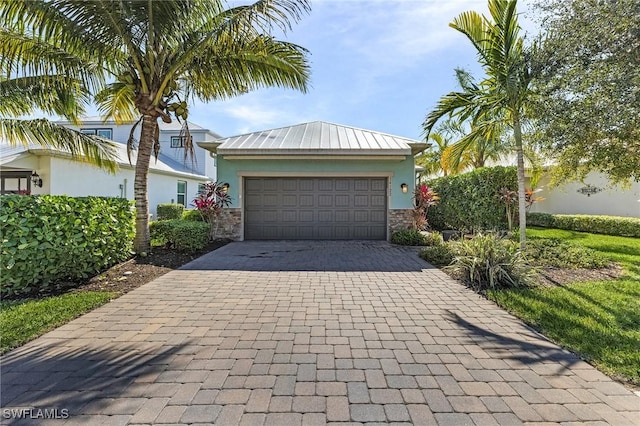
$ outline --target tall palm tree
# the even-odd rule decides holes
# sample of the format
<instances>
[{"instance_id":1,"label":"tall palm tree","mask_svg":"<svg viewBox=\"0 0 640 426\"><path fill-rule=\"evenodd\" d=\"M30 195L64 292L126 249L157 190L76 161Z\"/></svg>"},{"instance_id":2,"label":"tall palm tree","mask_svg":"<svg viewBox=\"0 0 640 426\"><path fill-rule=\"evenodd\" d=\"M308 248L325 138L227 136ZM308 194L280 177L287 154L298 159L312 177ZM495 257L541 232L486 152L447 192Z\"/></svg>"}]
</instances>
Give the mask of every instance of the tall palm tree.
<instances>
[{"instance_id":1,"label":"tall palm tree","mask_svg":"<svg viewBox=\"0 0 640 426\"><path fill-rule=\"evenodd\" d=\"M44 147L56 148L69 153L75 160L84 161L113 172L117 168L115 147L114 143L92 135L86 135L51 122L45 119L21 119L17 117L33 114L37 109L48 114L62 116L75 122L82 113L89 99L89 87L100 79L100 75L93 72L90 66L70 50L64 50L54 44L39 40L36 36L17 30L15 22L3 22L0 31L0 116L0 139L12 145L36 143Z\"/></svg>"},{"instance_id":2,"label":"tall palm tree","mask_svg":"<svg viewBox=\"0 0 640 426\"><path fill-rule=\"evenodd\" d=\"M274 27L286 32L309 8L308 0L259 0L249 5L226 8L221 0L32 0L27 2L12 2L1 11L15 21L28 23L38 35L57 37L62 45L85 49L94 63L113 77L113 81L103 86L95 97L102 114L117 121L138 120L132 129L128 144L130 151L137 150L134 186L136 213L136 235L133 246L137 252L147 252L150 246L148 219L147 177L151 156L159 153L158 118L168 123L177 120L184 123L185 156L194 149L187 125L188 103L195 99L210 101L236 96L259 87L274 86L306 91L309 74L306 49L277 39L269 34ZM134 132L140 125L140 141L134 140Z\"/></svg>"},{"instance_id":3,"label":"tall palm tree","mask_svg":"<svg viewBox=\"0 0 640 426\"><path fill-rule=\"evenodd\" d=\"M471 42L477 52L479 62L487 76L477 84L473 83L459 92L451 92L440 99L435 109L428 114L423 125L426 135L430 133L437 121L446 115L454 115L463 120L470 119L473 125L472 131L465 138L472 139L480 135L487 137L500 125L508 125L513 131L517 161L520 244L524 250L526 242L526 223L524 159L522 137L522 122L526 106L530 102L532 93L530 89L531 75L523 38L519 36L520 28L518 24L516 9L517 0L489 0L488 4L490 15L490 19L473 11L463 12L449 25L464 34Z\"/></svg>"}]
</instances>

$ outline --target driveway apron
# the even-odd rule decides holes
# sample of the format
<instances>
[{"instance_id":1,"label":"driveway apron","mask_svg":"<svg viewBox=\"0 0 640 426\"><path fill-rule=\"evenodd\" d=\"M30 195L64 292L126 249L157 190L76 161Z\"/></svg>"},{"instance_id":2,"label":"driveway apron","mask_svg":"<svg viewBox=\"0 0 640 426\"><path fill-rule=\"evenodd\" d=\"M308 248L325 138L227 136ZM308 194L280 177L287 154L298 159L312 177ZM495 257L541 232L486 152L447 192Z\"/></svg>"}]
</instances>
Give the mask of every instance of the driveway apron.
<instances>
[{"instance_id":1,"label":"driveway apron","mask_svg":"<svg viewBox=\"0 0 640 426\"><path fill-rule=\"evenodd\" d=\"M381 242L247 242L232 243L125 295L3 356L0 386L3 424L120 424L319 425L329 423L400 423L422 425L614 424L619 425L640 424L640 398L572 354L555 345L511 315L419 259L415 251Z\"/></svg>"}]
</instances>

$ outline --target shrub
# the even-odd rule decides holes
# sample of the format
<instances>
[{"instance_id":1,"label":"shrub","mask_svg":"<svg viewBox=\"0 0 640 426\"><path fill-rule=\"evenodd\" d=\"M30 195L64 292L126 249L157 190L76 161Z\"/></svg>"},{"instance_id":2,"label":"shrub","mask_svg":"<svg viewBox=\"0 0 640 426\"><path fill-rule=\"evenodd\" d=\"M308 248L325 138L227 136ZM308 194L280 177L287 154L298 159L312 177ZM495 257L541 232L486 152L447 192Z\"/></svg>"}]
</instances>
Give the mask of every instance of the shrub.
<instances>
[{"instance_id":1,"label":"shrub","mask_svg":"<svg viewBox=\"0 0 640 426\"><path fill-rule=\"evenodd\" d=\"M182 220L196 222L205 222L206 220L202 213L200 211L193 209L195 210L185 210L182 214Z\"/></svg>"},{"instance_id":2,"label":"shrub","mask_svg":"<svg viewBox=\"0 0 640 426\"><path fill-rule=\"evenodd\" d=\"M454 253L452 247L450 243L442 243L442 244L425 247L419 254L421 258L435 266L444 266L448 265L453 261L454 257Z\"/></svg>"},{"instance_id":3,"label":"shrub","mask_svg":"<svg viewBox=\"0 0 640 426\"><path fill-rule=\"evenodd\" d=\"M165 220L180 219L182 216L185 207L181 204L164 203L166 204L158 204L156 211L158 220Z\"/></svg>"},{"instance_id":4,"label":"shrub","mask_svg":"<svg viewBox=\"0 0 640 426\"><path fill-rule=\"evenodd\" d=\"M595 251L585 247L577 246L557 238L538 238L528 240L525 252L526 259L528 263L537 265L564 268L587 268L594 269L606 267L610 262L605 256Z\"/></svg>"},{"instance_id":5,"label":"shrub","mask_svg":"<svg viewBox=\"0 0 640 426\"><path fill-rule=\"evenodd\" d=\"M439 194L440 200L438 204L428 209L427 214L428 221L433 228L438 230L453 229L466 231L506 229L507 225L504 203L496 196L502 188L517 189L517 176L515 167L493 167L491 168L482 168L463 174L438 178L430 181L428 185Z\"/></svg>"},{"instance_id":6,"label":"shrub","mask_svg":"<svg viewBox=\"0 0 640 426\"><path fill-rule=\"evenodd\" d=\"M177 250L187 252L193 252L204 249L209 240L209 224L202 222L186 221L178 219L155 221L150 224L150 234L152 239L160 240L168 242Z\"/></svg>"},{"instance_id":7,"label":"shrub","mask_svg":"<svg viewBox=\"0 0 640 426\"><path fill-rule=\"evenodd\" d=\"M127 199L94 197L76 198L64 196L25 196L7 195L0 198L0 232L2 241L1 254L0 295L13 297L31 294L50 293L60 288L61 283L77 282L130 257L134 232L134 213L131 203Z\"/></svg>"},{"instance_id":8,"label":"shrub","mask_svg":"<svg viewBox=\"0 0 640 426\"><path fill-rule=\"evenodd\" d=\"M640 237L640 218L597 215L570 215L558 214L536 213L528 213L527 220L530 225L576 231L602 234L609 235L633 237Z\"/></svg>"},{"instance_id":9,"label":"shrub","mask_svg":"<svg viewBox=\"0 0 640 426\"><path fill-rule=\"evenodd\" d=\"M423 244L421 245L430 246L436 246L444 244L444 241L441 233L433 231L427 234L423 234Z\"/></svg>"},{"instance_id":10,"label":"shrub","mask_svg":"<svg viewBox=\"0 0 640 426\"><path fill-rule=\"evenodd\" d=\"M445 268L475 290L480 292L489 289L526 286L534 284L535 269L526 263L523 255L517 248L517 243L506 239L502 239L494 234L477 234L471 239L454 243L455 256L452 264Z\"/></svg>"},{"instance_id":11,"label":"shrub","mask_svg":"<svg viewBox=\"0 0 640 426\"><path fill-rule=\"evenodd\" d=\"M412 229L398 231L393 233L391 237L391 243L401 245L416 246L425 245L424 243L425 237L419 230L413 229Z\"/></svg>"}]
</instances>

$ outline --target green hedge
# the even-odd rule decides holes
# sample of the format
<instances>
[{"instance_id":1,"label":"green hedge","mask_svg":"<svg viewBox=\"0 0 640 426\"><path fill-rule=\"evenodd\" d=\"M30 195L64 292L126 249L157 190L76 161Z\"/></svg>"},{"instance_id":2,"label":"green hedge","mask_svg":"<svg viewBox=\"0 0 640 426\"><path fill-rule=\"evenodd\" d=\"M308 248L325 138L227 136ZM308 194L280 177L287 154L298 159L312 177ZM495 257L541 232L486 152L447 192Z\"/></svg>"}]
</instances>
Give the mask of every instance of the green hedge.
<instances>
[{"instance_id":1,"label":"green hedge","mask_svg":"<svg viewBox=\"0 0 640 426\"><path fill-rule=\"evenodd\" d=\"M467 231L502 229L508 228L504 203L497 196L500 189L505 187L513 190L517 189L517 175L515 167L493 167L491 168L481 168L464 174L443 177L432 180L426 183L440 196L440 203L428 209L427 214L428 222L431 227L438 230L451 229Z\"/></svg>"},{"instance_id":2,"label":"green hedge","mask_svg":"<svg viewBox=\"0 0 640 426\"><path fill-rule=\"evenodd\" d=\"M181 219L182 215L185 207L181 204L177 204L167 203L165 204L158 204L156 209L157 219L162 220Z\"/></svg>"},{"instance_id":3,"label":"green hedge","mask_svg":"<svg viewBox=\"0 0 640 426\"><path fill-rule=\"evenodd\" d=\"M193 252L201 250L205 247L209 240L209 234L210 228L209 224L203 222L187 221L179 219L155 221L150 224L150 234L152 239L164 241L173 245L176 250L188 252Z\"/></svg>"},{"instance_id":4,"label":"green hedge","mask_svg":"<svg viewBox=\"0 0 640 426\"><path fill-rule=\"evenodd\" d=\"M2 241L1 255L0 296L13 296L48 293L57 290L60 282L75 282L93 275L98 272L130 257L134 232L134 212L131 203L125 199L92 197L78 198L63 196L26 196L8 195L0 197L0 233Z\"/></svg>"},{"instance_id":5,"label":"green hedge","mask_svg":"<svg viewBox=\"0 0 640 426\"><path fill-rule=\"evenodd\" d=\"M185 210L182 214L182 220L189 221L201 222L205 222L206 221L203 215L199 210L194 209L192 210Z\"/></svg>"},{"instance_id":6,"label":"green hedge","mask_svg":"<svg viewBox=\"0 0 640 426\"><path fill-rule=\"evenodd\" d=\"M597 215L572 215L539 213L527 213L527 224L531 226L535 226L594 233L618 236L640 237L640 218L611 216Z\"/></svg>"}]
</instances>

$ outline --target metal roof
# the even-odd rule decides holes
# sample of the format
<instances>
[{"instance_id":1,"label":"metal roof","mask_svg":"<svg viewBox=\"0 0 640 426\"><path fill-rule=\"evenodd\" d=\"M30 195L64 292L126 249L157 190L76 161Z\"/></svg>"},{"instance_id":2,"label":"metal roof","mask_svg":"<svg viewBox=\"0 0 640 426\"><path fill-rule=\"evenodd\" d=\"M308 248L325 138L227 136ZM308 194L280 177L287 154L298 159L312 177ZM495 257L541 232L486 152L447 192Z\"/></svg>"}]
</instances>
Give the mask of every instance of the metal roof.
<instances>
[{"instance_id":1,"label":"metal roof","mask_svg":"<svg viewBox=\"0 0 640 426\"><path fill-rule=\"evenodd\" d=\"M200 146L222 155L360 155L415 155L428 147L427 143L402 137L331 123L319 121L315 121L291 126L255 132L232 137L222 138L210 143L199 143Z\"/></svg>"}]
</instances>

